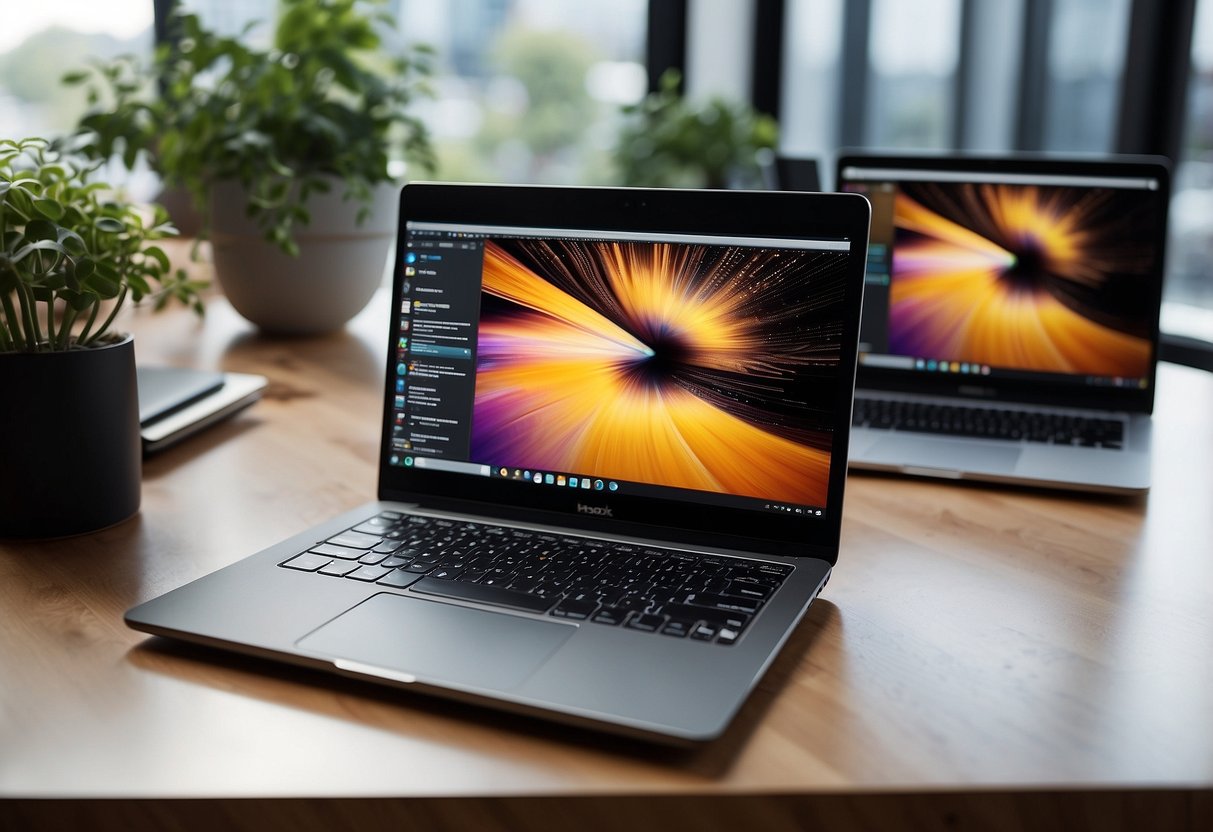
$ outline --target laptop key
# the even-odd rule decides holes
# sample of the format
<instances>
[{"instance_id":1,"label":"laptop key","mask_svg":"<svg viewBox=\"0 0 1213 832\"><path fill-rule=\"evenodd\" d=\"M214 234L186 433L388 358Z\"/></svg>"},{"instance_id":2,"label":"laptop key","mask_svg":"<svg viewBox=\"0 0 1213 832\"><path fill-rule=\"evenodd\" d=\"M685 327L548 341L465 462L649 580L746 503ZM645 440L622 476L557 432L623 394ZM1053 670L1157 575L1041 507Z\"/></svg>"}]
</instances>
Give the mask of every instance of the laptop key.
<instances>
[{"instance_id":1,"label":"laptop key","mask_svg":"<svg viewBox=\"0 0 1213 832\"><path fill-rule=\"evenodd\" d=\"M553 616L566 618L574 620L584 620L594 613L598 606L594 601L576 600L567 598L562 601L549 613Z\"/></svg>"},{"instance_id":2,"label":"laptop key","mask_svg":"<svg viewBox=\"0 0 1213 832\"><path fill-rule=\"evenodd\" d=\"M731 645L735 643L741 635L738 631L728 628L721 628L717 637L716 644Z\"/></svg>"},{"instance_id":3,"label":"laptop key","mask_svg":"<svg viewBox=\"0 0 1213 832\"><path fill-rule=\"evenodd\" d=\"M405 588L410 586L422 578L422 576L396 569L377 581L377 584L397 588Z\"/></svg>"},{"instance_id":4,"label":"laptop key","mask_svg":"<svg viewBox=\"0 0 1213 832\"><path fill-rule=\"evenodd\" d=\"M609 607L604 607L592 616L591 620L596 623L611 625L619 625L626 617L628 613L619 611Z\"/></svg>"},{"instance_id":5,"label":"laptop key","mask_svg":"<svg viewBox=\"0 0 1213 832\"><path fill-rule=\"evenodd\" d=\"M331 575L329 576L343 577L355 570L360 568L360 564L356 562L336 560L318 570L318 574Z\"/></svg>"},{"instance_id":6,"label":"laptop key","mask_svg":"<svg viewBox=\"0 0 1213 832\"><path fill-rule=\"evenodd\" d=\"M723 610L750 613L756 612L763 602L759 599L730 595L710 593L684 593L674 600L678 603L700 606Z\"/></svg>"},{"instance_id":7,"label":"laptop key","mask_svg":"<svg viewBox=\"0 0 1213 832\"><path fill-rule=\"evenodd\" d=\"M762 584L741 582L735 580L729 587L727 591L729 595L737 596L751 599L764 600L771 594L772 590L769 586Z\"/></svg>"},{"instance_id":8,"label":"laptop key","mask_svg":"<svg viewBox=\"0 0 1213 832\"><path fill-rule=\"evenodd\" d=\"M640 630L644 632L657 632L661 626L665 623L665 615L660 615L639 613L631 616L625 624L625 628Z\"/></svg>"},{"instance_id":9,"label":"laptop key","mask_svg":"<svg viewBox=\"0 0 1213 832\"><path fill-rule=\"evenodd\" d=\"M500 587L431 578L427 576L420 580L411 587L411 591L435 596L481 603L539 613L546 612L555 602L556 598L542 598Z\"/></svg>"},{"instance_id":10,"label":"laptop key","mask_svg":"<svg viewBox=\"0 0 1213 832\"><path fill-rule=\"evenodd\" d=\"M299 555L281 564L282 566L293 569L304 571L315 571L327 565L332 562L331 558L308 552Z\"/></svg>"},{"instance_id":11,"label":"laptop key","mask_svg":"<svg viewBox=\"0 0 1213 832\"><path fill-rule=\"evenodd\" d=\"M376 534L375 535L351 531L347 531L328 539L328 543L354 548L369 549L383 542L383 537Z\"/></svg>"},{"instance_id":12,"label":"laptop key","mask_svg":"<svg viewBox=\"0 0 1213 832\"><path fill-rule=\"evenodd\" d=\"M679 619L669 619L659 631L663 634L676 637L683 638L688 636L695 622L691 620Z\"/></svg>"},{"instance_id":13,"label":"laptop key","mask_svg":"<svg viewBox=\"0 0 1213 832\"><path fill-rule=\"evenodd\" d=\"M365 554L365 550L327 544L319 544L311 548L310 551L316 554L350 560L356 560Z\"/></svg>"},{"instance_id":14,"label":"laptop key","mask_svg":"<svg viewBox=\"0 0 1213 832\"><path fill-rule=\"evenodd\" d=\"M703 641L711 641L716 637L718 630L716 626L705 622L701 622L693 628L690 634L691 639Z\"/></svg>"},{"instance_id":15,"label":"laptop key","mask_svg":"<svg viewBox=\"0 0 1213 832\"><path fill-rule=\"evenodd\" d=\"M370 582L376 581L388 574L391 570L385 569L379 566L368 566L360 566L357 570L349 573L346 577L357 580Z\"/></svg>"},{"instance_id":16,"label":"laptop key","mask_svg":"<svg viewBox=\"0 0 1213 832\"><path fill-rule=\"evenodd\" d=\"M706 607L698 607L691 605L667 604L662 607L661 611L672 619L676 618L694 621L701 621L718 626L726 626L732 629L740 630L748 623L750 616L739 612L722 610Z\"/></svg>"}]
</instances>

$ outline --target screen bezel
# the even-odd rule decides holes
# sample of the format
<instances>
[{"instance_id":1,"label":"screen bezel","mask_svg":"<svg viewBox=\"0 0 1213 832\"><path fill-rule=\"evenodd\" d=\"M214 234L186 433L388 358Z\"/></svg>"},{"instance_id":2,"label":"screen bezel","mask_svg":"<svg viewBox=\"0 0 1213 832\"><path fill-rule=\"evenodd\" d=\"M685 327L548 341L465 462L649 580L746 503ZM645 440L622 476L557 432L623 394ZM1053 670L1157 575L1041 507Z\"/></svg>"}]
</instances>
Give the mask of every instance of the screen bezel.
<instances>
[{"instance_id":1,"label":"screen bezel","mask_svg":"<svg viewBox=\"0 0 1213 832\"><path fill-rule=\"evenodd\" d=\"M446 504L492 516L550 522L589 530L634 535L646 531L662 539L703 543L714 538L760 552L809 555L835 561L839 543L864 270L870 212L866 198L844 194L732 191L701 191L410 183L401 190L398 234L401 250L409 221L633 232L850 240L854 246L846 277L847 290L843 305L842 352L836 386L838 405L825 513L820 517L789 515L772 511L724 508L675 499L667 500L616 493L592 498L583 493L508 480L388 465L392 397L384 395L379 466L379 499ZM576 505L591 499L595 505L610 503L614 520L578 514ZM395 363L391 339L386 339L384 383L390 386ZM401 297L403 256L395 257L392 299Z\"/></svg>"},{"instance_id":2,"label":"screen bezel","mask_svg":"<svg viewBox=\"0 0 1213 832\"><path fill-rule=\"evenodd\" d=\"M862 362L857 365L857 386L865 388L988 401L1028 402L1079 408L1089 407L1147 414L1153 411L1159 343L1159 323L1165 268L1167 216L1170 199L1170 166L1165 158L1150 156L1125 156L1092 158L1021 154L1011 156L883 154L844 152L837 158L835 188L838 192L847 184L856 182L897 181L896 177L853 180L843 176L848 167L931 172L1080 177L1146 178L1158 180L1159 212L1153 241L1157 251L1150 317L1150 357L1146 389L1078 385L1064 380L979 377L877 367Z\"/></svg>"}]
</instances>

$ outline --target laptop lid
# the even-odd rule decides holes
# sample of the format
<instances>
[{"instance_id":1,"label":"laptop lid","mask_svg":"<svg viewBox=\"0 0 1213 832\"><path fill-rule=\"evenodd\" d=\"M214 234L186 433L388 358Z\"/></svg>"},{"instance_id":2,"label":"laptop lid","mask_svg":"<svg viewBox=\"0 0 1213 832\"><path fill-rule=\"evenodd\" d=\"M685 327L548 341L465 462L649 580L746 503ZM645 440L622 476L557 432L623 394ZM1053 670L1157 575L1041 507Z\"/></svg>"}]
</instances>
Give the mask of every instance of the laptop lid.
<instances>
[{"instance_id":1,"label":"laptop lid","mask_svg":"<svg viewBox=\"0 0 1213 832\"><path fill-rule=\"evenodd\" d=\"M379 497L459 508L497 516L695 543L696 539L753 551L837 558L869 211L867 201L854 195L409 184L402 191L380 459Z\"/></svg>"},{"instance_id":2,"label":"laptop lid","mask_svg":"<svg viewBox=\"0 0 1213 832\"><path fill-rule=\"evenodd\" d=\"M857 384L862 387L987 400L1005 400L1148 413L1153 405L1170 177L1166 161L1156 158L1071 159L1028 157L944 157L844 154L838 159L838 190L866 195L873 207Z\"/></svg>"}]
</instances>

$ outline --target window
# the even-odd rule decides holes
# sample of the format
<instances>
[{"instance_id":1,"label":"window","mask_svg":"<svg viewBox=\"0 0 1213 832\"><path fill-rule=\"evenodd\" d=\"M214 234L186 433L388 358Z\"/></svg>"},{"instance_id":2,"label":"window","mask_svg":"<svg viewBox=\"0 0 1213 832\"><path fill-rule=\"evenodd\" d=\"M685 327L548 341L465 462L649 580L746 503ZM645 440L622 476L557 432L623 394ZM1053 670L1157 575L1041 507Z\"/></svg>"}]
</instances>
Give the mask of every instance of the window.
<instances>
[{"instance_id":1,"label":"window","mask_svg":"<svg viewBox=\"0 0 1213 832\"><path fill-rule=\"evenodd\" d=\"M1213 0L1199 0L1194 26L1191 57L1192 65L1187 98L1187 117L1183 146L1174 174L1174 190L1170 213L1170 232L1164 329L1204 340L1213 340Z\"/></svg>"},{"instance_id":2,"label":"window","mask_svg":"<svg viewBox=\"0 0 1213 832\"><path fill-rule=\"evenodd\" d=\"M247 37L259 46L268 44L272 34L277 8L277 0L178 0L177 5L185 12L196 14L208 29L222 36L231 37L241 34L248 25L255 21L260 24L249 31Z\"/></svg>"},{"instance_id":3,"label":"window","mask_svg":"<svg viewBox=\"0 0 1213 832\"><path fill-rule=\"evenodd\" d=\"M821 158L832 153L838 144L838 97L841 86L840 54L843 28L843 0L793 0L788 5L784 36L782 100L780 104L781 152L788 156Z\"/></svg>"},{"instance_id":4,"label":"window","mask_svg":"<svg viewBox=\"0 0 1213 832\"><path fill-rule=\"evenodd\" d=\"M39 0L5 5L4 24L0 29L0 120L5 138L59 135L71 129L87 108L83 90L61 86L60 79L66 71L85 66L90 58L108 59L122 53L151 54L153 11L151 0L109 0L99 3L76 0Z\"/></svg>"},{"instance_id":5,"label":"window","mask_svg":"<svg viewBox=\"0 0 1213 832\"><path fill-rule=\"evenodd\" d=\"M1054 0L1047 55L1048 77L1047 81L1043 147L1051 151L1107 152L1113 150L1120 79L1124 63L1128 31L1129 0Z\"/></svg>"},{"instance_id":6,"label":"window","mask_svg":"<svg viewBox=\"0 0 1213 832\"><path fill-rule=\"evenodd\" d=\"M567 3L550 0L455 0L447 3L399 0L400 41L428 43L438 51L439 75L435 82L437 98L418 109L431 130L439 157L440 179L542 183L605 183L612 180L609 155L616 131L616 119L620 105L637 101L648 89L644 65L646 0L597 0Z\"/></svg>"},{"instance_id":7,"label":"window","mask_svg":"<svg viewBox=\"0 0 1213 832\"><path fill-rule=\"evenodd\" d=\"M953 103L959 39L960 0L920 0L910 3L899 0L872 0L869 52L871 78L867 106L865 144L875 147L940 147L949 145L952 132Z\"/></svg>"},{"instance_id":8,"label":"window","mask_svg":"<svg viewBox=\"0 0 1213 832\"><path fill-rule=\"evenodd\" d=\"M453 0L445 4L424 0L389 0L387 7L400 22L395 44L429 43L436 49L439 75L435 80L436 99L418 107L431 130L439 153L440 179L561 183L613 181L609 158L620 106L638 100L648 88L644 59L647 0L595 0L573 4L549 0ZM0 122L9 136L62 133L72 127L86 108L83 90L61 86L60 75L91 57L106 59L125 52L150 56L152 46L153 0L107 0L106 4L71 0L44 0L12 9L0 34ZM238 35L250 21L263 21L247 37L261 45L271 36L277 0L181 0L183 9L199 14L206 26L224 35ZM80 56L68 63L63 55Z\"/></svg>"}]
</instances>

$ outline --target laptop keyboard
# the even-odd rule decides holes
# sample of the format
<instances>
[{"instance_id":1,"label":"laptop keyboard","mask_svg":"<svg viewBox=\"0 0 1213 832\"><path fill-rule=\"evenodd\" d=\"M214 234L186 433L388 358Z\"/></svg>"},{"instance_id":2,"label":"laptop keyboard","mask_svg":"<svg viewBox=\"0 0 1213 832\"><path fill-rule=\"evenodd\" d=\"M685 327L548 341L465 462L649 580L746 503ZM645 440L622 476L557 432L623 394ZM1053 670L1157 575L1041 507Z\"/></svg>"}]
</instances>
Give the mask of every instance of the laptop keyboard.
<instances>
[{"instance_id":1,"label":"laptop keyboard","mask_svg":"<svg viewBox=\"0 0 1213 832\"><path fill-rule=\"evenodd\" d=\"M284 567L331 577L357 580L443 598L481 603L567 619L725 645L734 644L754 616L793 570L788 565L721 556L695 555L683 551L390 512L384 512L279 564Z\"/></svg>"},{"instance_id":2,"label":"laptop keyboard","mask_svg":"<svg viewBox=\"0 0 1213 832\"><path fill-rule=\"evenodd\" d=\"M1124 423L1115 419L1090 418L1063 414L893 400L856 398L852 424L871 428L1066 445L1123 449Z\"/></svg>"}]
</instances>

